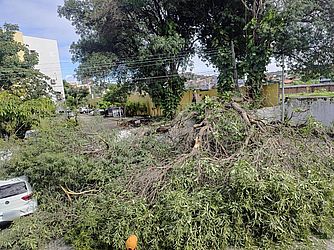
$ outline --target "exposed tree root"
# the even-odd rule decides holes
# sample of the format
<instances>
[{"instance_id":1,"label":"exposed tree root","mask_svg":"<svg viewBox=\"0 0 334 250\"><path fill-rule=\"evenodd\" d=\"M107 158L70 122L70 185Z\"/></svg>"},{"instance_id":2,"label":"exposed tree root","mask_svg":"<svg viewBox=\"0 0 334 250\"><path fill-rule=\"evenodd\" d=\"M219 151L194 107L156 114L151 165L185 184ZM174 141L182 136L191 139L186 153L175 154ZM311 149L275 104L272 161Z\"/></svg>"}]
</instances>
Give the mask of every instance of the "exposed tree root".
<instances>
[{"instance_id":1,"label":"exposed tree root","mask_svg":"<svg viewBox=\"0 0 334 250\"><path fill-rule=\"evenodd\" d=\"M257 119L246 112L238 103L234 102L233 102L229 104L232 108L238 112L245 122L250 128L252 124L256 125L261 131L261 132L265 133L266 131L263 126L264 124L265 123L260 120L257 120Z\"/></svg>"},{"instance_id":2,"label":"exposed tree root","mask_svg":"<svg viewBox=\"0 0 334 250\"><path fill-rule=\"evenodd\" d=\"M264 155L269 158L269 162L273 164L284 160L279 153L291 149L286 149L287 145L291 145L291 141L286 141L285 137L281 134L281 127L266 124L252 115L235 102L226 105L220 110L213 114L211 111L206 111L205 115L201 122L197 123L193 123L188 121L198 119L197 114L193 112L178 117L170 126L169 133L179 149L182 149L185 153L181 155L168 164L163 163L159 166L151 167L143 171L138 172L129 183L128 186L142 197L146 198L153 203L158 192L164 189L168 182L168 174L176 167L181 167L190 160L196 159L195 164L197 164L198 179L201 179L203 172L200 160L206 159L216 165L221 165L228 169L248 154L249 159L255 166L260 164ZM236 131L237 138L241 138L234 141L224 139L235 136L230 131L230 123L237 122L239 127L235 128L231 125ZM324 143L326 143L331 153L333 144L325 135ZM224 116L224 112L230 114L236 112L237 116L235 117L238 121L233 120L234 116ZM220 127L222 120L225 127ZM179 130L181 134L174 134ZM298 149L295 157L299 155ZM284 129L289 132L289 127ZM225 122L224 119L232 119ZM290 132L293 133L292 127ZM292 161L295 159L288 159ZM289 163L287 160L287 167Z\"/></svg>"}]
</instances>

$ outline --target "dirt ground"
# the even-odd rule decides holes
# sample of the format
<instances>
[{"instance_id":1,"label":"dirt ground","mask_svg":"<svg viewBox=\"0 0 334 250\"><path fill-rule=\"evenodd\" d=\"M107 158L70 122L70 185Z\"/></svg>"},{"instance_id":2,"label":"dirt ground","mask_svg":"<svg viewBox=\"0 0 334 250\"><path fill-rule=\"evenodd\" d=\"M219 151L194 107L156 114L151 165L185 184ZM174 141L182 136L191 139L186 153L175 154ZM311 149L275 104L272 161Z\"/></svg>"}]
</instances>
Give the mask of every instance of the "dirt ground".
<instances>
[{"instance_id":1,"label":"dirt ground","mask_svg":"<svg viewBox=\"0 0 334 250\"><path fill-rule=\"evenodd\" d=\"M88 129L97 131L104 130L109 131L120 127L121 124L131 119L129 118L116 118L99 116L83 115L79 115L78 118L79 123L84 129Z\"/></svg>"}]
</instances>

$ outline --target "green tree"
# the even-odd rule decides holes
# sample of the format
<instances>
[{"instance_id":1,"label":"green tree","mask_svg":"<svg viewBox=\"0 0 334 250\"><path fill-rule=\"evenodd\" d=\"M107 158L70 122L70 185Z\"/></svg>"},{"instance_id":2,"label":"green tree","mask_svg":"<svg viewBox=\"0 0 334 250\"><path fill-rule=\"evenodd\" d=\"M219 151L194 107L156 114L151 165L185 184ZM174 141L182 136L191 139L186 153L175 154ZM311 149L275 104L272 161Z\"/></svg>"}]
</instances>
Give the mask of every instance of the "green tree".
<instances>
[{"instance_id":1,"label":"green tree","mask_svg":"<svg viewBox=\"0 0 334 250\"><path fill-rule=\"evenodd\" d=\"M28 47L14 40L15 33L19 30L17 25L5 24L0 27L0 137L6 137L15 136L22 137L26 131L37 125L43 117L48 116L54 113L55 109L54 103L50 100L49 95L51 90L46 81L47 77L34 68L38 61L38 53L29 51Z\"/></svg>"},{"instance_id":2,"label":"green tree","mask_svg":"<svg viewBox=\"0 0 334 250\"><path fill-rule=\"evenodd\" d=\"M272 54L272 45L282 24L281 19L273 5L267 0L241 0L223 1L216 0L212 1L204 1L198 4L202 7L193 9L200 16L206 17L198 19L198 36L201 42L201 54L220 70L218 86L221 93L227 91L232 91L237 88L236 83L237 77L236 72L240 76L248 75L247 82L249 96L255 98L259 96L265 76L266 67ZM235 58L236 66L234 66L234 56Z\"/></svg>"},{"instance_id":3,"label":"green tree","mask_svg":"<svg viewBox=\"0 0 334 250\"><path fill-rule=\"evenodd\" d=\"M38 62L38 53L29 51L28 47L14 40L14 33L19 30L18 25L7 24L2 25L4 26L0 26L0 91L6 90L24 99L31 99L43 96L47 96L51 89L48 86L46 81L47 77L34 67Z\"/></svg>"},{"instance_id":4,"label":"green tree","mask_svg":"<svg viewBox=\"0 0 334 250\"><path fill-rule=\"evenodd\" d=\"M247 75L247 84L249 96L254 100L260 96L265 77L266 66L272 57L281 59L283 55L289 60L290 68L301 71L306 75L323 74L333 71L334 48L333 43L333 0L314 1L310 0L226 0L194 1L186 0L179 1L173 0L115 0L90 1L68 0L59 9L59 14L72 21L81 37L78 43L72 44L73 59L81 63L78 71L78 75L90 75L107 81L117 79L120 84L129 84L136 90L143 90L149 93L155 103L161 105L167 114L172 116L182 94L185 80L179 74L181 69L188 65L190 56L194 53L196 41L202 55L220 70L219 83L220 92L236 89L237 72L239 76Z\"/></svg>"},{"instance_id":5,"label":"green tree","mask_svg":"<svg viewBox=\"0 0 334 250\"><path fill-rule=\"evenodd\" d=\"M309 0L287 0L276 6L281 10L281 14L284 21L284 28L281 33L276 42L276 58L281 61L283 54L288 62L289 68L309 79L321 76L330 76L334 71L334 38L333 34L334 30L334 0L328 0L315 1Z\"/></svg>"},{"instance_id":6,"label":"green tree","mask_svg":"<svg viewBox=\"0 0 334 250\"><path fill-rule=\"evenodd\" d=\"M138 1L130 0L112 1L108 0L96 1L89 1L67 0L59 10L60 15L72 21L81 37L79 41L72 45L73 60L81 62L77 72L79 76L88 76L100 79L104 82L117 79L119 84L129 84L133 90L142 90L148 92L156 104L161 106L167 116L173 116L183 92L184 84L184 79L179 76L179 71L187 65L190 55L194 53L195 29L189 27L188 20L184 19L185 15L180 15L179 10L187 8L187 4L192 1L142 0Z\"/></svg>"},{"instance_id":7,"label":"green tree","mask_svg":"<svg viewBox=\"0 0 334 250\"><path fill-rule=\"evenodd\" d=\"M123 86L121 85L113 84L109 86L109 87L106 94L104 96L102 100L111 104L125 104L127 100L128 93L127 89Z\"/></svg>"},{"instance_id":8,"label":"green tree","mask_svg":"<svg viewBox=\"0 0 334 250\"><path fill-rule=\"evenodd\" d=\"M45 117L52 115L55 111L55 106L53 102L49 98L41 97L36 99L24 100L21 98L6 91L2 91L0 94L0 137L7 137L14 136L23 137L25 132L30 129L34 126L39 124L40 120Z\"/></svg>"},{"instance_id":9,"label":"green tree","mask_svg":"<svg viewBox=\"0 0 334 250\"><path fill-rule=\"evenodd\" d=\"M70 85L67 81L63 80L65 93L66 102L67 106L72 109L76 109L80 106L82 105L86 105L88 103L89 89L85 87L79 87Z\"/></svg>"}]
</instances>

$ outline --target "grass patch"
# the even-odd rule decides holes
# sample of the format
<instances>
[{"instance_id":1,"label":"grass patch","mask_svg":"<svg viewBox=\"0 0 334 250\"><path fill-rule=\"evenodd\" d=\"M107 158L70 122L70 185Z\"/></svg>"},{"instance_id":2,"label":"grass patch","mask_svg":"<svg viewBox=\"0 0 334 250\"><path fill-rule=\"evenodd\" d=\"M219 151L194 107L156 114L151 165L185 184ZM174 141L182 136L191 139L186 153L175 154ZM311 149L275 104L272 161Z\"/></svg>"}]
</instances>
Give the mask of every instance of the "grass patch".
<instances>
[{"instance_id":1,"label":"grass patch","mask_svg":"<svg viewBox=\"0 0 334 250\"><path fill-rule=\"evenodd\" d=\"M288 94L285 96L293 98L304 97L328 97L333 98L334 96L334 92L325 91L322 91L318 92L308 93L292 94Z\"/></svg>"}]
</instances>

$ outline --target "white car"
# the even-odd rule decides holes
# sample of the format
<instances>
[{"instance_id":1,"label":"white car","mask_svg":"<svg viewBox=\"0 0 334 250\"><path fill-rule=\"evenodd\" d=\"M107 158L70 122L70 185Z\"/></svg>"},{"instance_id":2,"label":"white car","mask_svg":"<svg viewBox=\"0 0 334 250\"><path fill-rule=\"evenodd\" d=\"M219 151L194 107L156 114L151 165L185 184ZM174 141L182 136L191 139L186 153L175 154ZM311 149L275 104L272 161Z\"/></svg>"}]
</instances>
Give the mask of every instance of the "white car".
<instances>
[{"instance_id":1,"label":"white car","mask_svg":"<svg viewBox=\"0 0 334 250\"><path fill-rule=\"evenodd\" d=\"M24 176L4 181L0 181L0 224L10 222L22 216L28 215L34 213L37 209L37 200L33 198L33 192L31 187L27 180L27 177Z\"/></svg>"}]
</instances>

